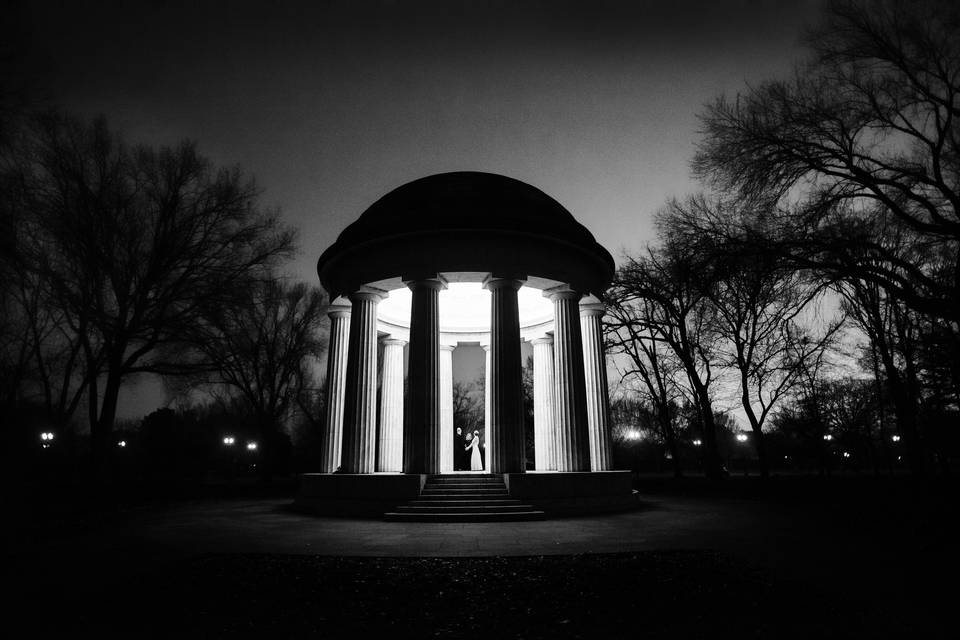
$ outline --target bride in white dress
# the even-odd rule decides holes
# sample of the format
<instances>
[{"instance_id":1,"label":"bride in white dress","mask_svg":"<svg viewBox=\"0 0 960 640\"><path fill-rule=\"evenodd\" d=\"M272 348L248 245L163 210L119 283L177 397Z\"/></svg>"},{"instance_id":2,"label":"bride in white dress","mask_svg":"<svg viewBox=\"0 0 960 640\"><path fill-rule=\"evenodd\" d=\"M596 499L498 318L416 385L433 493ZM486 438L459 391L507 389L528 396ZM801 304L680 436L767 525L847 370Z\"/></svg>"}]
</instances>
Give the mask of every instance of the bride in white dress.
<instances>
[{"instance_id":1,"label":"bride in white dress","mask_svg":"<svg viewBox=\"0 0 960 640\"><path fill-rule=\"evenodd\" d=\"M483 466L479 449L479 431L474 431L473 436L470 440L468 445L465 447L465 451L473 449L470 457L470 469L473 471L478 471L483 470Z\"/></svg>"}]
</instances>

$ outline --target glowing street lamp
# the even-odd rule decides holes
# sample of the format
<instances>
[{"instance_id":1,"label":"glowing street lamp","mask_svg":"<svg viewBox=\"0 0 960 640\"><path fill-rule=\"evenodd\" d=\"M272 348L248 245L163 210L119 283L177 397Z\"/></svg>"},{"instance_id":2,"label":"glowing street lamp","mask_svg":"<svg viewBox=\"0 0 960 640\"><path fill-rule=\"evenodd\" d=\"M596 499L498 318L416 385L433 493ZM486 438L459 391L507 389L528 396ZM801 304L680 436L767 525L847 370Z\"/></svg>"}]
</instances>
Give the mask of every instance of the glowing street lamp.
<instances>
[{"instance_id":1,"label":"glowing street lamp","mask_svg":"<svg viewBox=\"0 0 960 640\"><path fill-rule=\"evenodd\" d=\"M746 442L748 438L746 434L742 433L738 433L736 436L736 440L741 443Z\"/></svg>"}]
</instances>

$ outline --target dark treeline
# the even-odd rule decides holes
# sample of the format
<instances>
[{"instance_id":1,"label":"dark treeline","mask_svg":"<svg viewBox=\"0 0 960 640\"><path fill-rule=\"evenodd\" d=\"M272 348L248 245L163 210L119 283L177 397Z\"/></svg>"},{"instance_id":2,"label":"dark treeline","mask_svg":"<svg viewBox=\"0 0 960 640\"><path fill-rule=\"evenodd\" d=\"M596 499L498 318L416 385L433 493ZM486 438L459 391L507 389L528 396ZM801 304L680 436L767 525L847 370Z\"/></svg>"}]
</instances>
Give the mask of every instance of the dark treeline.
<instances>
[{"instance_id":1,"label":"dark treeline","mask_svg":"<svg viewBox=\"0 0 960 640\"><path fill-rule=\"evenodd\" d=\"M708 105L701 114L702 137L692 164L705 192L666 204L657 217L658 241L641 254L627 257L609 293L608 344L624 364L622 394L614 403L615 437L636 454L638 435L649 434L676 474L684 472L684 460L694 460L709 477L722 477L725 465L749 445L761 474L784 465L828 469L839 464L886 469L902 464L918 476L948 471L958 452L960 377L960 72L960 14L954 2L854 2L829 2L820 23L805 35L810 54L787 80L766 82ZM737 441L718 417L735 404L748 423L749 435Z\"/></svg>"},{"instance_id":2,"label":"dark treeline","mask_svg":"<svg viewBox=\"0 0 960 640\"><path fill-rule=\"evenodd\" d=\"M74 450L101 484L109 482L121 459L130 459L135 440L141 451L156 450L158 423L171 433L185 431L184 424L208 424L214 406L232 416L233 426L223 432L252 430L258 446L259 471L268 479L282 456L285 428L296 418L307 421L317 402L311 364L324 348L321 324L326 299L318 289L287 282L280 269L295 250L295 233L281 223L278 213L260 206L257 185L240 168L219 168L200 155L192 142L157 149L127 143L100 118L89 123L56 110L4 112L0 153L0 205L3 223L0 262L0 356L0 410L4 417L4 450L14 470L33 460L28 452L54 458L53 449ZM140 439L117 431L117 406L126 386L144 373L163 377L180 409L144 419ZM194 437L184 435L183 447L191 448Z\"/></svg>"}]
</instances>

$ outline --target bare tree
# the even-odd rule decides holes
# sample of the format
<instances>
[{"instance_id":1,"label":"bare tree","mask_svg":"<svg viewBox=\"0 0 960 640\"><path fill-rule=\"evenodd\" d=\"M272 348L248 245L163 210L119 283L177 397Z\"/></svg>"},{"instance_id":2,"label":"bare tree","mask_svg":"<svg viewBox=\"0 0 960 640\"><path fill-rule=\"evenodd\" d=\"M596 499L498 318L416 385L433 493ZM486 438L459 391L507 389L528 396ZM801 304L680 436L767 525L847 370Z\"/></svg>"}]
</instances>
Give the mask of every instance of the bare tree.
<instances>
[{"instance_id":1,"label":"bare tree","mask_svg":"<svg viewBox=\"0 0 960 640\"><path fill-rule=\"evenodd\" d=\"M642 390L638 394L653 407L660 433L671 455L674 476L682 477L682 462L674 422L673 408L680 394L677 385L677 378L683 369L669 346L662 341L653 327L656 322L656 303L648 299L640 299L630 302L620 299L613 299L608 306L604 327L608 353L625 355L629 364L621 373L621 383L628 379L639 380Z\"/></svg>"},{"instance_id":2,"label":"bare tree","mask_svg":"<svg viewBox=\"0 0 960 640\"><path fill-rule=\"evenodd\" d=\"M311 383L316 362L325 349L322 331L326 301L324 293L303 283L290 286L276 280L251 281L242 293L238 292L229 303L206 306L197 330L191 333L194 348L200 355L202 364L197 367L210 372L200 379L209 385L224 384L240 397L253 416L259 429L263 460L260 471L266 480L270 479L273 468L273 444L285 417Z\"/></svg>"},{"instance_id":3,"label":"bare tree","mask_svg":"<svg viewBox=\"0 0 960 640\"><path fill-rule=\"evenodd\" d=\"M265 212L256 206L258 191L239 169L219 170L198 154L192 142L158 150L128 147L100 120L87 124L62 114L49 113L36 118L13 153L12 167L21 190L20 209L27 213L20 222L20 236L29 239L18 249L32 272L50 289L49 301L62 313L63 326L78 338L87 369L87 401L96 469L106 470L112 448L112 432L121 385L129 375L141 372L174 373L180 363L162 358L162 347L180 342L198 322L202 312L292 252L293 233L282 226L276 213Z\"/></svg>"},{"instance_id":4,"label":"bare tree","mask_svg":"<svg viewBox=\"0 0 960 640\"><path fill-rule=\"evenodd\" d=\"M708 265L699 262L674 239L665 238L662 246L650 250L640 259L631 258L619 269L607 294L607 302L614 316L620 318L620 330L637 334L645 333L671 350L681 365L701 416L704 446L704 471L709 478L720 478L725 474L718 451L711 388L715 378L714 363L713 308L704 292L703 282L712 278Z\"/></svg>"},{"instance_id":5,"label":"bare tree","mask_svg":"<svg viewBox=\"0 0 960 640\"><path fill-rule=\"evenodd\" d=\"M703 291L714 307L714 330L718 338L720 363L737 373L740 392L740 403L750 425L762 478L768 477L770 463L766 448L763 428L770 414L798 383L800 366L817 351L829 348L843 325L843 319L829 320L822 318L815 303L824 290L824 282L809 271L797 269L780 257L766 252L744 251L744 242L737 242L739 231L752 225L744 220L759 215L751 208L699 195L683 201L671 201L660 215L660 225L672 236L681 238L688 251L714 264L715 277L707 282Z\"/></svg>"},{"instance_id":6,"label":"bare tree","mask_svg":"<svg viewBox=\"0 0 960 640\"><path fill-rule=\"evenodd\" d=\"M960 7L952 1L840 0L829 3L825 19L806 39L814 54L789 81L765 82L732 99L721 97L702 114L705 136L694 161L695 172L723 191L734 191L742 198L770 204L766 233L757 237L771 250L793 258L800 264L872 282L917 311L955 323L960 322L960 142L957 126L960 110ZM878 231L895 224L913 232L917 249L935 258L917 264L878 240Z\"/></svg>"},{"instance_id":7,"label":"bare tree","mask_svg":"<svg viewBox=\"0 0 960 640\"><path fill-rule=\"evenodd\" d=\"M453 406L454 426L463 428L465 433L475 430L483 429L485 420L483 402L483 388L478 389L478 384L472 383L454 382L453 387Z\"/></svg>"}]
</instances>

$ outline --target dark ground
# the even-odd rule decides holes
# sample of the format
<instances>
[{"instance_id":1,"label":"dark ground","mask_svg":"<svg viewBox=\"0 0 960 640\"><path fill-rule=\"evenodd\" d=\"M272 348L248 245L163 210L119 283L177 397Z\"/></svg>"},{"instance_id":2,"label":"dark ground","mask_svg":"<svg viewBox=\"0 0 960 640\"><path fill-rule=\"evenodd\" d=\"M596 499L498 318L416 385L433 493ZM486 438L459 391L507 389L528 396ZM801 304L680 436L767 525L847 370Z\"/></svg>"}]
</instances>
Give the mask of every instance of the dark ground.
<instances>
[{"instance_id":1,"label":"dark ground","mask_svg":"<svg viewBox=\"0 0 960 640\"><path fill-rule=\"evenodd\" d=\"M92 509L75 500L32 507L17 515L21 526L8 529L5 564L15 595L7 625L21 616L39 638L56 634L140 637L368 637L593 638L686 638L953 637L957 619L956 486L952 483L863 478L776 478L766 486L751 479L732 478L717 487L698 480L647 478L640 482L645 507L630 514L505 525L427 525L308 518L285 511L286 497L257 496L150 502ZM431 535L445 543L434 547Z\"/></svg>"}]
</instances>

